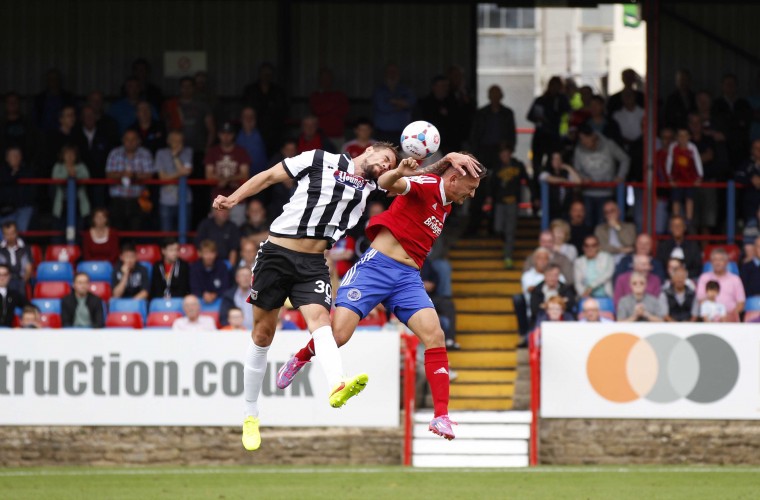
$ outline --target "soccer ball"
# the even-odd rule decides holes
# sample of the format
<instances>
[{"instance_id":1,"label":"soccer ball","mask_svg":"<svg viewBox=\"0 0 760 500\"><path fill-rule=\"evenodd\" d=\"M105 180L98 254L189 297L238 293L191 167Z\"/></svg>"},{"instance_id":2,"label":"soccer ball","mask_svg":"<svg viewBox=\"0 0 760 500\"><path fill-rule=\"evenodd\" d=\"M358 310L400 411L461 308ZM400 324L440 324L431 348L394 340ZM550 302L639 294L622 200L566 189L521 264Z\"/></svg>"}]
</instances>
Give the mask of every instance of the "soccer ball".
<instances>
[{"instance_id":1,"label":"soccer ball","mask_svg":"<svg viewBox=\"0 0 760 500\"><path fill-rule=\"evenodd\" d=\"M400 139L400 143L402 150L410 156L418 160L422 160L429 157L437 151L440 145L440 134L437 128L429 122L423 121L416 121L407 125L404 129Z\"/></svg>"}]
</instances>

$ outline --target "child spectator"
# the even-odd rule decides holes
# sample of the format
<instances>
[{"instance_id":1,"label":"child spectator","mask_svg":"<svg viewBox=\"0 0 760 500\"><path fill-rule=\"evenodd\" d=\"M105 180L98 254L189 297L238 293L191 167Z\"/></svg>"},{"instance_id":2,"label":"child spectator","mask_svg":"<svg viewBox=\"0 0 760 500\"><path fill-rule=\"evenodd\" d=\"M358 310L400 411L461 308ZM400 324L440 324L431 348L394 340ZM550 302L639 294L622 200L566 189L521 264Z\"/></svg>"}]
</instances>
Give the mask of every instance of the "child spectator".
<instances>
[{"instance_id":1,"label":"child spectator","mask_svg":"<svg viewBox=\"0 0 760 500\"><path fill-rule=\"evenodd\" d=\"M152 272L150 292L150 298L161 298L184 297L190 293L189 265L183 260L179 258L179 244L176 239L170 238L166 238L162 243L161 249L162 259L154 264Z\"/></svg>"},{"instance_id":2,"label":"child spectator","mask_svg":"<svg viewBox=\"0 0 760 500\"><path fill-rule=\"evenodd\" d=\"M699 152L695 144L691 142L690 132L686 129L679 127L676 137L676 142L670 145L666 162L666 172L672 184L679 183L687 183L697 186L701 183L704 172ZM685 214L687 221L687 225L691 223L694 213L694 191L693 187L679 188L674 187L671 194L671 198L673 205L673 212L676 216L681 214L681 204L685 203Z\"/></svg>"},{"instance_id":3,"label":"child spectator","mask_svg":"<svg viewBox=\"0 0 760 500\"><path fill-rule=\"evenodd\" d=\"M720 285L715 279L707 282L705 290L705 297L700 304L699 313L699 317L706 322L719 322L724 320L727 314L726 306L716 301L720 291Z\"/></svg>"},{"instance_id":4,"label":"child spectator","mask_svg":"<svg viewBox=\"0 0 760 500\"><path fill-rule=\"evenodd\" d=\"M375 143L375 141L372 136L374 130L371 121L365 118L362 118L357 120L354 130L355 139L352 140L344 144L342 148L342 153L348 153L353 158L360 156L367 148Z\"/></svg>"},{"instance_id":5,"label":"child spectator","mask_svg":"<svg viewBox=\"0 0 760 500\"><path fill-rule=\"evenodd\" d=\"M229 288L229 273L226 266L222 260L218 258L217 248L215 242L211 240L203 240L200 246L200 259L190 266L190 286L192 294L202 299L204 303L209 304L214 302L223 293Z\"/></svg>"},{"instance_id":6,"label":"child spectator","mask_svg":"<svg viewBox=\"0 0 760 500\"><path fill-rule=\"evenodd\" d=\"M574 319L570 313L566 312L566 299L559 296L553 296L541 305L542 310L538 315L536 322L536 328L540 327L544 321L573 321Z\"/></svg>"},{"instance_id":7,"label":"child spectator","mask_svg":"<svg viewBox=\"0 0 760 500\"><path fill-rule=\"evenodd\" d=\"M132 243L127 242L122 245L121 249L120 260L114 268L112 277L113 297L120 298L147 299L148 295L149 282L147 269L143 266L137 264L137 255L135 247Z\"/></svg>"},{"instance_id":8,"label":"child spectator","mask_svg":"<svg viewBox=\"0 0 760 500\"><path fill-rule=\"evenodd\" d=\"M504 268L511 269L514 265L512 258L517 221L521 186L522 181L529 182L524 163L512 157L513 151L512 146L502 145L499 151L500 166L495 173L491 197L486 197L485 204L495 203L494 224L496 232L504 235L505 242L504 247Z\"/></svg>"},{"instance_id":9,"label":"child spectator","mask_svg":"<svg viewBox=\"0 0 760 500\"><path fill-rule=\"evenodd\" d=\"M29 304L24 307L22 311L19 328L26 329L38 329L42 327L41 319L40 314L40 310L36 306Z\"/></svg>"},{"instance_id":10,"label":"child spectator","mask_svg":"<svg viewBox=\"0 0 760 500\"><path fill-rule=\"evenodd\" d=\"M227 325L222 327L221 330L230 331L246 331L243 324L244 319L242 310L236 307L233 307L228 310L227 315Z\"/></svg>"}]
</instances>

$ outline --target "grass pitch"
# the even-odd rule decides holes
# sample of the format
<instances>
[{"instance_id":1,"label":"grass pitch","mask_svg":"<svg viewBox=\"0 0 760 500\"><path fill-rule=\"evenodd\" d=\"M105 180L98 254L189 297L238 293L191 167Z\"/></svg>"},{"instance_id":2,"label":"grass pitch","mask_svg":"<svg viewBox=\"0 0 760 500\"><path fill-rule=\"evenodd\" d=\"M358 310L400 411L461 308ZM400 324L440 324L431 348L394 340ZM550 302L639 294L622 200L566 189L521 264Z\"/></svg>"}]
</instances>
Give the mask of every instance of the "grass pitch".
<instances>
[{"instance_id":1,"label":"grass pitch","mask_svg":"<svg viewBox=\"0 0 760 500\"><path fill-rule=\"evenodd\" d=\"M576 499L756 499L760 491L760 469L745 467L543 467L529 469L408 469L397 467L230 467L146 468L17 468L0 469L0 497L11 500L38 499L219 499L403 499Z\"/></svg>"}]
</instances>

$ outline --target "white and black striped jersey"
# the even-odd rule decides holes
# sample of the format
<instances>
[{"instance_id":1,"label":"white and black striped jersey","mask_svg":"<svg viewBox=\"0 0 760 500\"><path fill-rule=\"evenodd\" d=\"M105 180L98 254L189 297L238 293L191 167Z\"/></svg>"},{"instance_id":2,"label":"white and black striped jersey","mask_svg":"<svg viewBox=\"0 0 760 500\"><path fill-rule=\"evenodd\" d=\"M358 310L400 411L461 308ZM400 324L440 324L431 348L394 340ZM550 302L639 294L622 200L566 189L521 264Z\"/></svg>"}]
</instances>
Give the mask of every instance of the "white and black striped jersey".
<instances>
[{"instance_id":1,"label":"white and black striped jersey","mask_svg":"<svg viewBox=\"0 0 760 500\"><path fill-rule=\"evenodd\" d=\"M371 192L378 189L376 182L365 179L355 174L355 164L348 154L333 154L320 150L308 151L283 161L286 172L297 181L297 188L283 209L283 213L271 224L270 234L281 237L322 239L327 240L330 246L344 235L346 231L357 224L364 211L367 199Z\"/></svg>"}]
</instances>

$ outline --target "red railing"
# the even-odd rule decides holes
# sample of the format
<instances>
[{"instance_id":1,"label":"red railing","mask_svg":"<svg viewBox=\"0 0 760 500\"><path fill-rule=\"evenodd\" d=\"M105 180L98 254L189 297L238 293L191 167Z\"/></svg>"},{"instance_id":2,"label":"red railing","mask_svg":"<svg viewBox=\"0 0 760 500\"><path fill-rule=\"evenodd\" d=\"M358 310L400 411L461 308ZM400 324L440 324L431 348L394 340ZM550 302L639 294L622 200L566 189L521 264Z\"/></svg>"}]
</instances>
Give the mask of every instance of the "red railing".
<instances>
[{"instance_id":1,"label":"red railing","mask_svg":"<svg viewBox=\"0 0 760 500\"><path fill-rule=\"evenodd\" d=\"M415 405L416 391L416 356L419 339L412 333L407 331L401 333L401 338L404 343L403 348L403 389L404 411L404 449L403 462L404 466L412 466L412 449Z\"/></svg>"},{"instance_id":2,"label":"red railing","mask_svg":"<svg viewBox=\"0 0 760 500\"><path fill-rule=\"evenodd\" d=\"M531 417L529 451L529 462L530 466L534 466L538 465L538 449L539 437L538 433L540 402L540 387L541 375L540 358L541 354L540 349L540 330L537 329L529 334L528 342L529 346L529 361L531 388L530 392L531 396L530 408L531 412Z\"/></svg>"}]
</instances>

